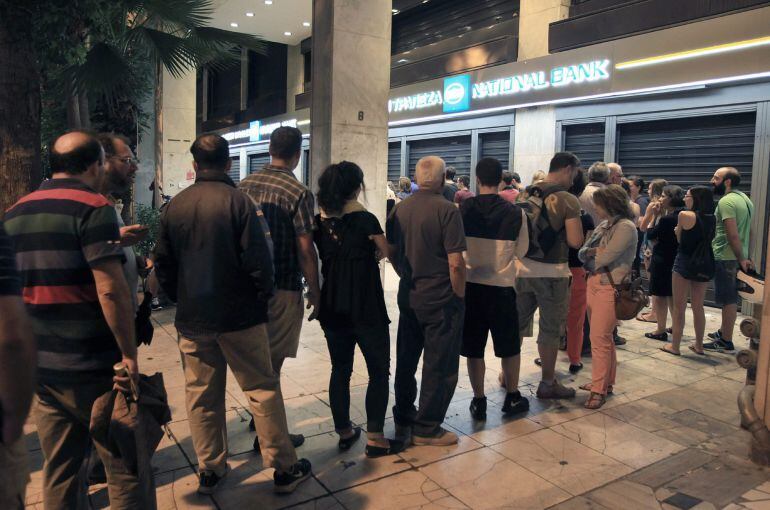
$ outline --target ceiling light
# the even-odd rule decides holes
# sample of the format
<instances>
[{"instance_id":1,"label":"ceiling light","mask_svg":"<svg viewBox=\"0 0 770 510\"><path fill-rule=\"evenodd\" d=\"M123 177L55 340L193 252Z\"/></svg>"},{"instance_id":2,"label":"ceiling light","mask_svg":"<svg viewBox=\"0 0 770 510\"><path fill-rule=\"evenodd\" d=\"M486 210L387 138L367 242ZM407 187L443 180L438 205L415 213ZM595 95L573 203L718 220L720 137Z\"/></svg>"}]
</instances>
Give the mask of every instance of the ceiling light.
<instances>
[{"instance_id":1,"label":"ceiling light","mask_svg":"<svg viewBox=\"0 0 770 510\"><path fill-rule=\"evenodd\" d=\"M292 33L287 31L283 33L285 34L283 35L287 36L291 36L292 34Z\"/></svg>"},{"instance_id":2,"label":"ceiling light","mask_svg":"<svg viewBox=\"0 0 770 510\"><path fill-rule=\"evenodd\" d=\"M311 23L306 21L301 24L305 27L310 27L311 25Z\"/></svg>"},{"instance_id":3,"label":"ceiling light","mask_svg":"<svg viewBox=\"0 0 770 510\"><path fill-rule=\"evenodd\" d=\"M400 11L397 9L392 9L392 14L395 15L399 13Z\"/></svg>"},{"instance_id":4,"label":"ceiling light","mask_svg":"<svg viewBox=\"0 0 770 510\"><path fill-rule=\"evenodd\" d=\"M238 27L238 23L232 22L230 24L231 27L236 28Z\"/></svg>"},{"instance_id":5,"label":"ceiling light","mask_svg":"<svg viewBox=\"0 0 770 510\"><path fill-rule=\"evenodd\" d=\"M265 5L271 5L273 4L273 0L265 0Z\"/></svg>"},{"instance_id":6,"label":"ceiling light","mask_svg":"<svg viewBox=\"0 0 770 510\"><path fill-rule=\"evenodd\" d=\"M398 60L398 63L404 63L408 62L408 60L403 58Z\"/></svg>"},{"instance_id":7,"label":"ceiling light","mask_svg":"<svg viewBox=\"0 0 770 510\"><path fill-rule=\"evenodd\" d=\"M246 12L246 16L249 17L254 17L254 13L252 12Z\"/></svg>"}]
</instances>

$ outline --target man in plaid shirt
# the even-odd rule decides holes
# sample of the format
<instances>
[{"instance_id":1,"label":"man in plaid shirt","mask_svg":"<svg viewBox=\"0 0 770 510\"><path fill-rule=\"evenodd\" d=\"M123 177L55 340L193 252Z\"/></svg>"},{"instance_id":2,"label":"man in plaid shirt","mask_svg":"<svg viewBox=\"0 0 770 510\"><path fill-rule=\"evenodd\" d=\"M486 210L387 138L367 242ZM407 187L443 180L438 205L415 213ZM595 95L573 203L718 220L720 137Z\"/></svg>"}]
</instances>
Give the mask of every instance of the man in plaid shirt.
<instances>
[{"instance_id":1,"label":"man in plaid shirt","mask_svg":"<svg viewBox=\"0 0 770 510\"><path fill-rule=\"evenodd\" d=\"M269 149L271 162L260 170L241 181L238 187L260 205L270 229L274 250L275 291L268 304L268 330L273 368L279 375L284 361L287 357L296 357L304 313L301 277L304 276L308 286L308 308L314 308L308 320L314 319L317 315L320 296L317 255L313 240L314 220L314 199L311 191L294 176L293 171L297 166L300 158L302 138L301 131L292 127L280 127L271 133ZM291 439L296 448L304 442L304 436L291 434ZM258 439L253 446L258 449Z\"/></svg>"}]
</instances>

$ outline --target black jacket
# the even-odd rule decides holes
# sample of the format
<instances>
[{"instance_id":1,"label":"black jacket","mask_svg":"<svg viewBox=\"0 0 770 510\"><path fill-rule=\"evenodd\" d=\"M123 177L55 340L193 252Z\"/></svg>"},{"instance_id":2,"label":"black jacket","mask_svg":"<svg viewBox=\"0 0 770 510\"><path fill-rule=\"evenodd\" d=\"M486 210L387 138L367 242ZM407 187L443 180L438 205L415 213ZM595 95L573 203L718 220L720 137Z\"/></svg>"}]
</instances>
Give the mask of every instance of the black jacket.
<instances>
[{"instance_id":1,"label":"black jacket","mask_svg":"<svg viewBox=\"0 0 770 510\"><path fill-rule=\"evenodd\" d=\"M171 299L177 302L176 327L184 334L221 333L242 330L267 321L267 301L273 290L273 269L269 233L260 211L246 194L236 189L230 178L223 173L211 171L198 172L196 183L173 198L162 213L160 234L154 253L154 262L160 284Z\"/></svg>"}]
</instances>

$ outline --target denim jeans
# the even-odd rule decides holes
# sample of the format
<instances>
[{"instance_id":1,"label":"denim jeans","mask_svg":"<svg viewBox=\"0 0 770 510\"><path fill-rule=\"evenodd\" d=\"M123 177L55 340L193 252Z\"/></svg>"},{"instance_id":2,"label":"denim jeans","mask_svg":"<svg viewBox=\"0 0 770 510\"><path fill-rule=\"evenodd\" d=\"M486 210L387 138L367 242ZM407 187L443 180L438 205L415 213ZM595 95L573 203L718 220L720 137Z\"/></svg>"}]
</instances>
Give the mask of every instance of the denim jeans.
<instances>
[{"instance_id":1,"label":"denim jeans","mask_svg":"<svg viewBox=\"0 0 770 510\"><path fill-rule=\"evenodd\" d=\"M324 329L332 364L332 370L329 385L330 405L336 430L341 431L350 428L350 382L353 368L355 347L358 343L366 363L369 379L365 402L368 432L383 432L385 418L389 397L390 340L388 326L372 327L350 325L350 327L339 329Z\"/></svg>"},{"instance_id":2,"label":"denim jeans","mask_svg":"<svg viewBox=\"0 0 770 510\"><path fill-rule=\"evenodd\" d=\"M454 296L449 302L438 308L426 310L417 310L410 308L408 300L408 289L400 289L398 298L400 312L397 343L397 361L395 381L396 404L393 410L396 424L402 426L412 426L415 436L435 436L439 431L457 384L464 315L464 301ZM419 411L414 405L417 394L416 371L423 349L425 353L421 382Z\"/></svg>"}]
</instances>

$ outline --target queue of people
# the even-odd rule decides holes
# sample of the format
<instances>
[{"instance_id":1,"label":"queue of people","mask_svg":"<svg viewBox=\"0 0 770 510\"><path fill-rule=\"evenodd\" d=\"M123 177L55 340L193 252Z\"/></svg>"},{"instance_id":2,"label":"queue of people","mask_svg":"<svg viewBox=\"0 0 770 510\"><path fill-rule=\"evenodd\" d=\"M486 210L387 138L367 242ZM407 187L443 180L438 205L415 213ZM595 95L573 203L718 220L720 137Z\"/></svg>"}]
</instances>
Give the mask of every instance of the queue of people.
<instances>
[{"instance_id":1,"label":"queue of people","mask_svg":"<svg viewBox=\"0 0 770 510\"><path fill-rule=\"evenodd\" d=\"M485 348L490 334L506 394L501 413L510 417L528 412L529 400L518 391L522 340L533 335L534 313L539 310L537 345L541 378L535 395L539 399L570 399L577 393L557 378L558 350L566 347L571 374L581 371L586 323L593 363L585 408L599 409L613 392L617 377L618 318L615 312L615 286L631 278L643 261L649 275L656 329L646 337L667 342L661 349L680 356L687 297L691 298L696 337L690 349L700 356L707 350L731 351L737 308L736 271L752 269L747 250L753 204L738 188L741 175L733 168L719 168L708 186L695 186L686 191L659 179L650 183L647 202L640 177L624 179L621 165L595 162L584 175L578 157L566 151L555 154L545 172L526 188L494 158L481 158L475 169L477 195L471 192L468 176L455 177L439 156L427 156L416 163L414 183L403 177L384 227L358 198L365 192L363 169L351 161L332 164L321 173L316 196L292 174L300 159L302 135L295 127L279 127L270 135L270 162L236 186L228 176L231 163L228 142L218 134L201 134L191 146L197 180L165 206L152 263L160 286L177 305L175 317L193 447L199 462L199 493L212 495L228 472L224 397L228 366L248 400L256 436L253 448L274 471L274 491L289 494L312 475L311 462L296 455L305 438L289 431L281 387L281 371L286 359L296 357L306 308L321 323L331 359L329 401L340 452L350 449L365 432L350 419L350 382L356 345L361 349L367 368L365 455L372 458L396 454L411 446L445 446L457 443L457 434L442 426L457 384L460 358L465 356L473 395L468 411L479 422L487 418ZM132 258L131 245L143 237L142 227L122 225L110 196L124 189L137 168L126 139L77 131L60 136L50 147L51 178L8 210L0 237L0 343L19 345L1 358L0 389L3 422L0 464L9 469L10 482L0 485L0 508L13 508L23 501L26 455L21 435L33 392L37 395L35 419L43 453L43 497L46 508L74 508L86 493L79 474L92 443L104 466L112 508L155 508L153 482L126 469L105 444L89 435L90 410L97 397L115 388L127 392L139 376L135 328L137 269L148 264ZM387 257L399 276L394 407L395 437L386 437L383 430L389 401L390 322L378 264ZM706 344L703 305L707 282L714 279L723 325ZM112 373L116 362L124 363L128 376ZM419 402L416 371L422 357ZM674 324L666 329L669 310Z\"/></svg>"}]
</instances>

